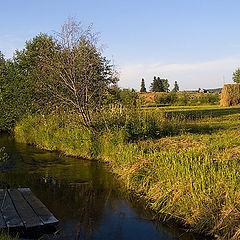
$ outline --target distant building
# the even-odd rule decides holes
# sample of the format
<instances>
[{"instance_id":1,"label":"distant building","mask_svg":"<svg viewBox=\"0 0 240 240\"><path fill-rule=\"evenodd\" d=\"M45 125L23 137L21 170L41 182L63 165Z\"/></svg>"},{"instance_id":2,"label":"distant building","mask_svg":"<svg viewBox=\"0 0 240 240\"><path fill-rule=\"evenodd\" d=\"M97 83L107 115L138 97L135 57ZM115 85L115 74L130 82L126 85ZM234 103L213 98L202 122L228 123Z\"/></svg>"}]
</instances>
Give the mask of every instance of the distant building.
<instances>
[{"instance_id":1,"label":"distant building","mask_svg":"<svg viewBox=\"0 0 240 240\"><path fill-rule=\"evenodd\" d=\"M200 88L199 93L209 93L209 90L205 89L201 89Z\"/></svg>"}]
</instances>

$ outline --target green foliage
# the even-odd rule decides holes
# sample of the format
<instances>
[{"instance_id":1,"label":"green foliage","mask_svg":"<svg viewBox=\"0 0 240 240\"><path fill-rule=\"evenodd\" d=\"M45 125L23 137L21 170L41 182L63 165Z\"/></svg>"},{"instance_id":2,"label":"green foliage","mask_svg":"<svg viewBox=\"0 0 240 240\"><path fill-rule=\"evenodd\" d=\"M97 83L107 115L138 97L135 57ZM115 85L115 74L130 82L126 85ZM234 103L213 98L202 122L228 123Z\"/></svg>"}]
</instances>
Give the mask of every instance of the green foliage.
<instances>
[{"instance_id":1,"label":"green foliage","mask_svg":"<svg viewBox=\"0 0 240 240\"><path fill-rule=\"evenodd\" d=\"M233 78L232 76L233 82L238 83L240 83L240 68L238 68L238 70L237 68L235 72L233 72Z\"/></svg>"},{"instance_id":2,"label":"green foliage","mask_svg":"<svg viewBox=\"0 0 240 240\"><path fill-rule=\"evenodd\" d=\"M118 79L112 66L109 61L102 54L102 52L98 45L98 37L97 33L94 33L91 25L85 28L83 28L81 23L76 21L72 18L68 18L66 22L63 24L62 29L56 36L52 44L51 53L44 47L41 50L41 57L38 62L41 77L40 88L45 97L52 96L51 103L57 106L67 106L74 110L79 112L79 123L95 132L92 122L94 114L101 108L103 98L107 91L109 86L116 83Z\"/></svg>"},{"instance_id":3,"label":"green foliage","mask_svg":"<svg viewBox=\"0 0 240 240\"><path fill-rule=\"evenodd\" d=\"M50 150L63 150L69 154L73 154L75 148L75 154L79 154L81 148L87 149L85 156L90 153L92 148L96 143L95 139L99 135L91 135L86 128L81 127L78 122L78 117L76 113L61 110L46 116L38 114L28 116L17 123L15 130L15 137L21 141L36 145L41 148L46 148ZM130 142L147 139L157 139L168 136L178 135L187 129L191 132L192 128L188 123L184 121L185 117L180 114L171 115L160 111L141 112L127 108L122 109L118 108L114 109L105 108L96 114L93 122L95 129L97 129L100 135L106 133L106 125L108 133L119 133L121 136L122 143ZM74 145L74 149L73 149L65 144L69 142L69 146ZM86 140L81 142L82 138ZM81 144L87 144L86 146Z\"/></svg>"},{"instance_id":4,"label":"green foliage","mask_svg":"<svg viewBox=\"0 0 240 240\"><path fill-rule=\"evenodd\" d=\"M179 105L183 105L184 106L189 105L190 99L190 94L186 93L188 92L183 92L183 93L180 97L179 95L178 103L179 101Z\"/></svg>"},{"instance_id":5,"label":"green foliage","mask_svg":"<svg viewBox=\"0 0 240 240\"><path fill-rule=\"evenodd\" d=\"M38 114L31 116L26 117L16 124L15 130L15 134L16 140L29 143L34 145L40 148L44 148L50 150L56 150L65 152L68 155L74 155L72 156L80 155L83 157L87 157L91 156L92 152L92 148L90 138L90 134L88 130L83 127L79 128L78 118L76 114L74 117L71 113L63 112L56 112L55 114L47 115L47 116Z\"/></svg>"},{"instance_id":6,"label":"green foliage","mask_svg":"<svg viewBox=\"0 0 240 240\"><path fill-rule=\"evenodd\" d=\"M141 86L140 92L142 93L145 93L146 91L145 82L143 78L142 77Z\"/></svg>"},{"instance_id":7,"label":"green foliage","mask_svg":"<svg viewBox=\"0 0 240 240\"><path fill-rule=\"evenodd\" d=\"M48 107L48 99L44 99L43 93L39 91L39 86L37 81L40 77L38 70L37 64L37 60L40 56L40 46L44 46L46 49L50 44L52 42L52 38L46 35L40 34L32 40L28 41L24 49L20 51L16 51L13 60L3 61L1 56L0 79L0 110L2 114L0 116L0 130L11 130L13 127L16 121L20 120L25 114L29 114L40 109Z\"/></svg>"},{"instance_id":8,"label":"green foliage","mask_svg":"<svg viewBox=\"0 0 240 240\"><path fill-rule=\"evenodd\" d=\"M110 86L107 91L105 95L104 96L103 101L103 105L116 104L120 102L120 95L121 89L114 85L112 86Z\"/></svg>"},{"instance_id":9,"label":"green foliage","mask_svg":"<svg viewBox=\"0 0 240 240\"><path fill-rule=\"evenodd\" d=\"M130 90L129 89L125 89L121 90L121 89L115 86L110 86L112 87L108 88L108 92L104 95L103 105L106 106L111 105L112 108L115 108L121 106L119 105L123 105L125 107L136 107L138 98L139 98L137 93L136 93L134 89Z\"/></svg>"},{"instance_id":10,"label":"green foliage","mask_svg":"<svg viewBox=\"0 0 240 240\"><path fill-rule=\"evenodd\" d=\"M0 77L1 81L3 77L4 77L6 65L5 67L6 64L6 61L3 54L2 54L0 50Z\"/></svg>"},{"instance_id":11,"label":"green foliage","mask_svg":"<svg viewBox=\"0 0 240 240\"><path fill-rule=\"evenodd\" d=\"M156 104L165 104L172 105L176 103L178 99L176 92L173 91L169 93L159 93L155 95L154 100Z\"/></svg>"},{"instance_id":12,"label":"green foliage","mask_svg":"<svg viewBox=\"0 0 240 240\"><path fill-rule=\"evenodd\" d=\"M157 93L154 98L154 100L156 104L173 105L187 106L204 105L214 105L219 104L220 99L220 95L217 93L189 93L185 92L177 93L174 91L169 92L171 93Z\"/></svg>"},{"instance_id":13,"label":"green foliage","mask_svg":"<svg viewBox=\"0 0 240 240\"><path fill-rule=\"evenodd\" d=\"M135 106L136 108L136 100L138 99L138 95L133 88L132 90L126 89L122 89L124 90L120 91L120 101L123 105L128 106Z\"/></svg>"},{"instance_id":14,"label":"green foliage","mask_svg":"<svg viewBox=\"0 0 240 240\"><path fill-rule=\"evenodd\" d=\"M152 83L151 82L150 91L153 92L168 92L169 90L169 84L167 79L162 79L159 77L155 77L154 75L154 79Z\"/></svg>"},{"instance_id":15,"label":"green foliage","mask_svg":"<svg viewBox=\"0 0 240 240\"><path fill-rule=\"evenodd\" d=\"M211 104L209 105L219 104L220 96L218 93L214 94L209 94L209 93L207 94L201 93L200 97L199 95L199 100L201 104Z\"/></svg>"},{"instance_id":16,"label":"green foliage","mask_svg":"<svg viewBox=\"0 0 240 240\"><path fill-rule=\"evenodd\" d=\"M42 66L39 65L39 63L43 57L43 48L44 50L44 54L49 54L47 55L52 56L54 52L58 51L59 49L52 37L45 34L40 33L40 34L30 40L26 42L24 49L19 51L17 50L13 59L14 66L16 73L21 76L23 83L27 85L26 93L32 93L32 110L40 110L50 108L51 110L52 105L49 101L52 99L52 95L47 90L43 91L43 87L42 82L45 77L42 73ZM53 78L53 76L49 76L49 78ZM48 71L45 68L44 71Z\"/></svg>"},{"instance_id":17,"label":"green foliage","mask_svg":"<svg viewBox=\"0 0 240 240\"><path fill-rule=\"evenodd\" d=\"M22 75L16 72L15 64L10 61L6 61L6 70L4 76L1 81L0 86L1 91L0 108L1 113L0 118L0 130L9 130L13 127L15 122L21 118L25 113L30 113L32 108L33 100L33 92L31 87L31 83L25 80Z\"/></svg>"},{"instance_id":18,"label":"green foliage","mask_svg":"<svg viewBox=\"0 0 240 240\"><path fill-rule=\"evenodd\" d=\"M13 237L8 234L9 233L1 232L0 235L0 240L16 240L20 239L17 237Z\"/></svg>"},{"instance_id":19,"label":"green foliage","mask_svg":"<svg viewBox=\"0 0 240 240\"><path fill-rule=\"evenodd\" d=\"M167 119L162 113L156 112L138 113L140 112L133 112L127 116L125 124L123 128L124 131L123 131L125 138L124 137L125 142L131 142L139 140L150 139L159 139L159 138L178 134L182 131L184 131L184 125L183 125L179 122L178 118Z\"/></svg>"},{"instance_id":20,"label":"green foliage","mask_svg":"<svg viewBox=\"0 0 240 240\"><path fill-rule=\"evenodd\" d=\"M115 74L113 67L98 48L96 34L91 31L91 26L86 29L81 29L80 24L68 18L68 22L63 25L62 32L58 34L56 39L46 34L40 34L31 40L26 42L24 50L19 51L17 50L12 60L5 61L4 57L0 52L0 110L2 114L0 116L0 130L10 130L14 126L15 122L23 118L24 114L30 114L38 111L43 112L50 112L57 107L67 107L79 112L79 123L92 129L92 117L96 111L101 108L102 102L110 84L116 83L118 79Z\"/></svg>"}]
</instances>

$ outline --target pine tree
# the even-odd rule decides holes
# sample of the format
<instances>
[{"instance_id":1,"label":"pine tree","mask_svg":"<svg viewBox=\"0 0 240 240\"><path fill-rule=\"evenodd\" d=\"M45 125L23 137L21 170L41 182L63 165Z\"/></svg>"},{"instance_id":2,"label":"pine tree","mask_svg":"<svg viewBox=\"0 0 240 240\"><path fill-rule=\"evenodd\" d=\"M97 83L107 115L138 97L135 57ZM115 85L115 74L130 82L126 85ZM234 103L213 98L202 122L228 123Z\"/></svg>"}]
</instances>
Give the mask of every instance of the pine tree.
<instances>
[{"instance_id":1,"label":"pine tree","mask_svg":"<svg viewBox=\"0 0 240 240\"><path fill-rule=\"evenodd\" d=\"M140 92L145 93L146 91L145 82L143 77L142 79Z\"/></svg>"},{"instance_id":2,"label":"pine tree","mask_svg":"<svg viewBox=\"0 0 240 240\"><path fill-rule=\"evenodd\" d=\"M162 79L159 77L156 78L155 76L154 79L152 83L151 84L150 88L152 92L168 92L169 90L169 84L167 79Z\"/></svg>"},{"instance_id":3,"label":"pine tree","mask_svg":"<svg viewBox=\"0 0 240 240\"><path fill-rule=\"evenodd\" d=\"M179 86L177 82L178 81L175 81L174 85L174 89L173 87L172 91L177 92L179 91Z\"/></svg>"}]
</instances>

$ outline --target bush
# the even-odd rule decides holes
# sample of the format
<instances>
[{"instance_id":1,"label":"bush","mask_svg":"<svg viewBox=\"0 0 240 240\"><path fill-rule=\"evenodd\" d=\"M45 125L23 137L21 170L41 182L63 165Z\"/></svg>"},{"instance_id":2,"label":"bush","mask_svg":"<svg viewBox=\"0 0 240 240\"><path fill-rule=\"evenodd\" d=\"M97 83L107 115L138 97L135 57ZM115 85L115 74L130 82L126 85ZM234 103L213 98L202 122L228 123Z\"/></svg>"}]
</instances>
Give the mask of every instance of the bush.
<instances>
[{"instance_id":1,"label":"bush","mask_svg":"<svg viewBox=\"0 0 240 240\"><path fill-rule=\"evenodd\" d=\"M220 99L220 95L217 93L201 93L200 97L199 98L199 102L202 104L210 104L214 105L215 104L219 104Z\"/></svg>"},{"instance_id":2,"label":"bush","mask_svg":"<svg viewBox=\"0 0 240 240\"><path fill-rule=\"evenodd\" d=\"M160 138L166 136L175 135L179 133L183 127L182 122L178 117L173 117L170 119L161 112L152 112L154 111L146 112L141 112L133 110L125 109L122 112L118 111L106 111L102 112L100 116L96 116L95 124L99 124L97 128L104 132L104 125L105 123L110 133L114 133L118 132L121 136L122 142L131 142L139 140L148 139L153 139ZM101 116L104 116L104 122L103 120Z\"/></svg>"},{"instance_id":3,"label":"bush","mask_svg":"<svg viewBox=\"0 0 240 240\"><path fill-rule=\"evenodd\" d=\"M190 106L203 105L207 104L212 105L219 104L220 98L219 94L215 93L193 93L183 92L179 93L173 92L169 92L171 93L160 93L156 94L154 99L156 104L175 105L187 106L188 105Z\"/></svg>"},{"instance_id":4,"label":"bush","mask_svg":"<svg viewBox=\"0 0 240 240\"><path fill-rule=\"evenodd\" d=\"M155 103L158 104L165 104L172 105L176 103L178 99L177 93L175 92L171 92L169 93L157 93L154 98Z\"/></svg>"},{"instance_id":5,"label":"bush","mask_svg":"<svg viewBox=\"0 0 240 240\"><path fill-rule=\"evenodd\" d=\"M120 93L120 101L123 105L128 106L136 106L136 102L138 98L138 94L133 90L130 91L129 89L123 89Z\"/></svg>"}]
</instances>

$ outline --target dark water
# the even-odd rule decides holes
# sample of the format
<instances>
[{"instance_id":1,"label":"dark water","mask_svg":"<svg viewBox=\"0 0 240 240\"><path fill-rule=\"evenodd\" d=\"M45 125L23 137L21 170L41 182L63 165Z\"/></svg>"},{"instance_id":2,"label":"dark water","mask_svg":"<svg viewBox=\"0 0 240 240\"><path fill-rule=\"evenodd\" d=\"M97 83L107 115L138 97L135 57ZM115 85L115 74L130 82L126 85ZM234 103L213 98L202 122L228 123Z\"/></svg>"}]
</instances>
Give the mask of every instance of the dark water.
<instances>
[{"instance_id":1,"label":"dark water","mask_svg":"<svg viewBox=\"0 0 240 240\"><path fill-rule=\"evenodd\" d=\"M184 240L203 240L204 238L187 233L169 223L161 223L153 220L154 216L149 210L145 209L144 204L140 202L132 196L123 191L114 177L108 171L105 165L97 162L84 160L61 156L55 152L44 151L25 144L16 143L13 138L7 135L0 135L0 148L4 147L9 156L7 162L1 165L0 182L0 187L10 186L11 188L22 187L30 187L34 193L54 214L60 221L55 234L46 234L40 239L52 239L105 240L161 240L171 240L175 239Z\"/></svg>"}]
</instances>

